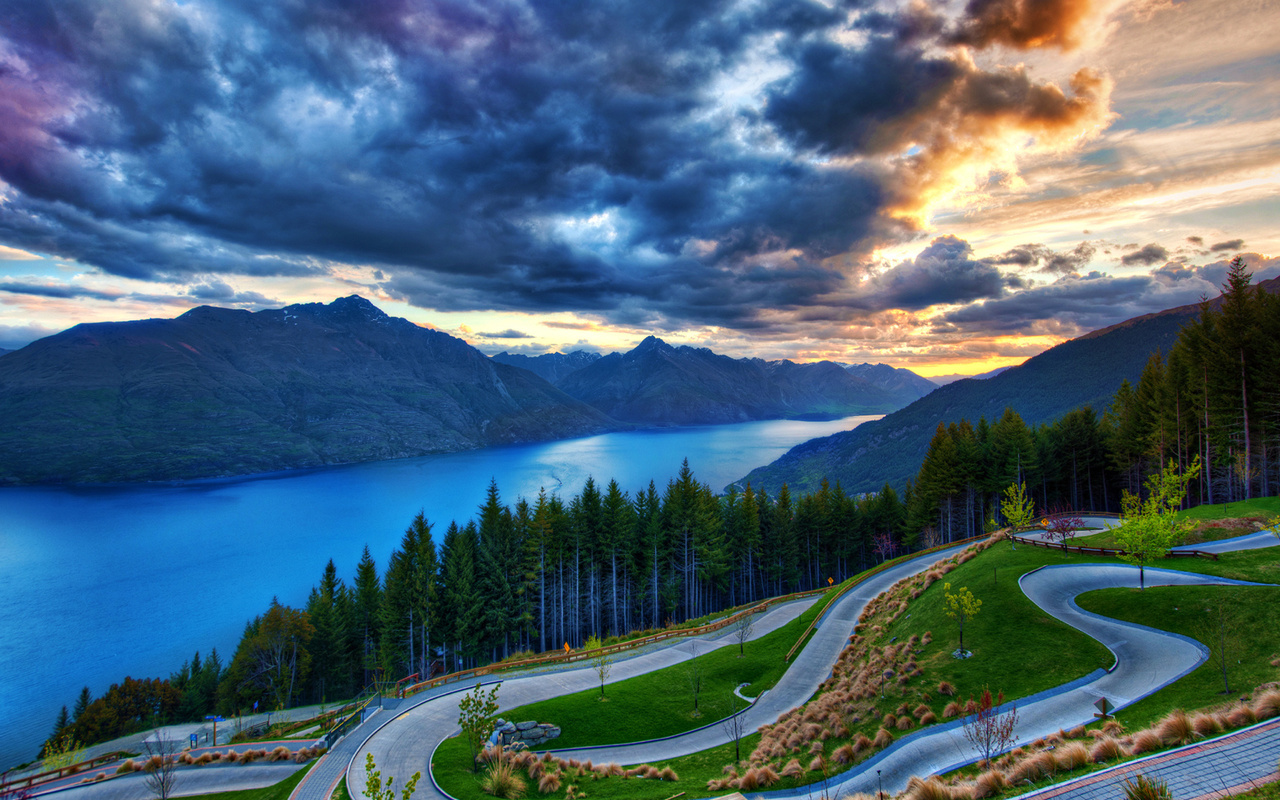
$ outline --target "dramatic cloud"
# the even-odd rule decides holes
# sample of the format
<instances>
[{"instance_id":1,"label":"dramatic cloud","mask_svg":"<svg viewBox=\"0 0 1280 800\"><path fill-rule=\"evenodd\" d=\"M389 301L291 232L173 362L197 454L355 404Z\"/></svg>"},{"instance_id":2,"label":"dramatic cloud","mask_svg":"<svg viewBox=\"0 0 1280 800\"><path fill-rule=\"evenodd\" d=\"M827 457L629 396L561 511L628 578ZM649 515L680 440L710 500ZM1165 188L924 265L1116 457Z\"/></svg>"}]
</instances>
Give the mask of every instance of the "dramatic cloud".
<instances>
[{"instance_id":1,"label":"dramatic cloud","mask_svg":"<svg viewBox=\"0 0 1280 800\"><path fill-rule=\"evenodd\" d=\"M1199 302L1202 298L1218 296L1226 279L1229 262L1219 261L1199 267L1168 263L1148 274L1118 277L1094 271L1084 276L1068 275L1050 284L1028 288L1005 297L978 303L947 313L936 324L935 331L940 333L1005 331L1026 333L1039 332L1069 337L1111 325L1136 316ZM1280 275L1280 259L1248 254L1245 258L1257 282Z\"/></svg>"},{"instance_id":2,"label":"dramatic cloud","mask_svg":"<svg viewBox=\"0 0 1280 800\"><path fill-rule=\"evenodd\" d=\"M1095 11L1096 3L1086 0L969 0L957 30L951 37L953 41L978 46L1001 44L1023 49L1051 46L1067 50L1079 45L1084 25Z\"/></svg>"},{"instance_id":3,"label":"dramatic cloud","mask_svg":"<svg viewBox=\"0 0 1280 800\"><path fill-rule=\"evenodd\" d=\"M529 334L512 329L508 329L500 332L479 332L474 335L482 338L491 339L525 339L533 337Z\"/></svg>"},{"instance_id":4,"label":"dramatic cloud","mask_svg":"<svg viewBox=\"0 0 1280 800\"><path fill-rule=\"evenodd\" d=\"M21 282L0 282L0 292L61 299L88 298L112 302L119 299L122 295L61 284L41 284Z\"/></svg>"},{"instance_id":5,"label":"dramatic cloud","mask_svg":"<svg viewBox=\"0 0 1280 800\"><path fill-rule=\"evenodd\" d=\"M865 283L856 297L850 298L846 303L851 307L880 311L892 308L918 310L937 305L955 304L1003 296L1007 286L1018 283L1016 278L1003 274L991 264L972 259L972 249L968 243L955 237L939 237L914 258L882 272Z\"/></svg>"},{"instance_id":6,"label":"dramatic cloud","mask_svg":"<svg viewBox=\"0 0 1280 800\"><path fill-rule=\"evenodd\" d=\"M1097 246L1089 242L1082 242L1068 252L1059 252L1041 244L1027 244L1016 247L999 256L989 259L991 263L1003 265L1016 265L1024 267L1034 267L1044 272L1056 274L1069 274L1079 271L1090 262L1097 250Z\"/></svg>"},{"instance_id":7,"label":"dramatic cloud","mask_svg":"<svg viewBox=\"0 0 1280 800\"><path fill-rule=\"evenodd\" d=\"M962 184L961 174L1012 168L1011 152L1067 146L1108 123L1110 83L1088 69L1076 72L1067 91L1020 66L980 68L965 52L994 45L1069 47L1088 3L973 2L954 20L914 7L891 13L835 10L817 2L596 2L570 5L512 0L415 4L382 0L356 6L337 0L283 6L215 0L190 2L61 0L17 7L0 33L0 239L13 246L74 260L123 278L185 282L202 275L324 277L342 263L374 267L380 291L438 310L567 310L599 313L612 322L707 322L749 328L759 324L761 305L802 306L846 289L847 275L816 264L908 236L930 204ZM212 283L191 289L193 298L253 304L266 298L226 293ZM988 297L991 278L962 273L952 283L977 282Z\"/></svg>"},{"instance_id":8,"label":"dramatic cloud","mask_svg":"<svg viewBox=\"0 0 1280 800\"><path fill-rule=\"evenodd\" d=\"M1213 244L1210 248L1210 252L1237 251L1244 247L1244 239L1234 239Z\"/></svg>"},{"instance_id":9,"label":"dramatic cloud","mask_svg":"<svg viewBox=\"0 0 1280 800\"><path fill-rule=\"evenodd\" d=\"M1136 264L1148 266L1165 261L1169 258L1169 251L1164 247L1156 243L1152 243L1121 257L1121 263L1127 266Z\"/></svg>"}]
</instances>

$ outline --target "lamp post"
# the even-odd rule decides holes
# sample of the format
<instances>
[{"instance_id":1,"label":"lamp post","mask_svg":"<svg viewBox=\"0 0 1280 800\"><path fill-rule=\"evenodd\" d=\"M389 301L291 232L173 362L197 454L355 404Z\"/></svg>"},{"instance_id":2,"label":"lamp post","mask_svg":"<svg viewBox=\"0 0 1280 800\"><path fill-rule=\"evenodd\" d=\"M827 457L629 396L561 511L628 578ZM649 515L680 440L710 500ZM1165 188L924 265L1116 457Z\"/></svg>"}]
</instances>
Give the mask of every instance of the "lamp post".
<instances>
[{"instance_id":1,"label":"lamp post","mask_svg":"<svg viewBox=\"0 0 1280 800\"><path fill-rule=\"evenodd\" d=\"M881 775L881 768L876 770L877 775L878 787L878 791L877 800L881 800L884 796Z\"/></svg>"}]
</instances>

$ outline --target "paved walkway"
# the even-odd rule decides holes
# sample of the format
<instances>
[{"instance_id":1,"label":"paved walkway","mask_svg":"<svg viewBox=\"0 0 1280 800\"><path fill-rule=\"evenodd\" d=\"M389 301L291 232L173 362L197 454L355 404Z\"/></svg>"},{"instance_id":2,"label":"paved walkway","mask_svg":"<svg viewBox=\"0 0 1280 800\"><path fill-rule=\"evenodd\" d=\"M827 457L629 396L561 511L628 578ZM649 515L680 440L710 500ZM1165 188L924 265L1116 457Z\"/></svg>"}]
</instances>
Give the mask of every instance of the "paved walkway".
<instances>
[{"instance_id":1,"label":"paved walkway","mask_svg":"<svg viewBox=\"0 0 1280 800\"><path fill-rule=\"evenodd\" d=\"M248 765L212 764L201 766L180 766L176 769L173 797L269 786L292 775L304 766L291 761L269 762L262 761ZM33 798L57 792L57 800L75 800L80 797L95 800L153 800L154 794L146 787L142 773L117 776L118 761L67 777L38 785L32 793ZM272 741L198 748L188 751L195 756L210 751L226 752L265 749L269 752L282 744L293 752L315 744L313 740L276 740ZM107 775L110 779L89 783L99 774ZM146 759L144 748L138 747L144 753L133 761L140 762ZM186 743L175 739L180 748Z\"/></svg>"},{"instance_id":2,"label":"paved walkway","mask_svg":"<svg viewBox=\"0 0 1280 800\"><path fill-rule=\"evenodd\" d=\"M773 689L765 693L746 713L748 729L775 721L778 715L807 700L826 678L865 604L903 577L928 569L934 563L964 549L959 545L944 551L915 558L869 578L846 594L824 615L811 639ZM458 694L399 713L393 723L381 728L356 755L348 774L348 788L355 800L366 800L358 790L365 783L364 754L371 751L383 775L408 776L419 770L424 774L415 800L446 800L447 796L428 781L428 759L438 744L458 730ZM699 751L730 741L718 722L704 728L656 742L556 751L556 755L629 764L662 760ZM589 665L553 675L504 680L499 697L502 708L510 708L599 686L597 677ZM691 657L694 646L703 654L713 647L735 645L728 636L718 640L684 640L667 648L613 665L613 681L684 663ZM799 608L784 618L782 609L770 609L756 625L752 638L761 636L798 616ZM325 800L298 796L295 800Z\"/></svg>"},{"instance_id":3,"label":"paved walkway","mask_svg":"<svg viewBox=\"0 0 1280 800\"><path fill-rule=\"evenodd\" d=\"M1265 530L1232 538L1191 545L1178 546L1170 549L1177 551L1184 551L1195 550L1212 553L1220 553L1244 550L1260 549L1280 545L1280 537L1269 530Z\"/></svg>"},{"instance_id":4,"label":"paved walkway","mask_svg":"<svg viewBox=\"0 0 1280 800\"><path fill-rule=\"evenodd\" d=\"M1018 719L1014 730L1019 742L1027 742L1092 721L1095 701L1105 696L1116 709L1125 707L1189 673L1209 657L1207 649L1198 642L1179 635L1105 617L1082 610L1073 599L1080 594L1101 588L1136 587L1138 569L1129 565L1099 564L1095 565L1056 565L1029 572L1019 580L1024 593L1046 612L1103 643L1115 656L1115 664L1065 685L1016 701ZM964 738L960 719L940 726L931 726L906 737L832 781L831 797L862 792L874 795L879 785L893 794L905 788L910 776L945 773L980 759L981 754ZM1261 585L1210 576L1148 567L1148 585ZM760 797L794 799L811 797L808 788L764 793Z\"/></svg>"},{"instance_id":5,"label":"paved walkway","mask_svg":"<svg viewBox=\"0 0 1280 800\"><path fill-rule=\"evenodd\" d=\"M1020 800L1114 800L1124 797L1124 782L1139 774L1166 783L1175 800L1207 800L1247 791L1261 785L1280 780L1280 719L1274 719L1219 738L1154 755L1023 795Z\"/></svg>"},{"instance_id":6,"label":"paved walkway","mask_svg":"<svg viewBox=\"0 0 1280 800\"><path fill-rule=\"evenodd\" d=\"M386 700L383 707L337 743L334 748L302 781L291 796L291 800L328 800L333 787L349 770L353 773L348 785L356 788L364 785L364 746L377 732L380 742L394 742L394 754L408 757L398 761L381 751L375 752L375 760L383 774L396 776L402 781L417 771L427 775L427 759L437 743L457 731L458 703L462 693L472 690L477 681L470 680L434 687L402 701ZM594 687L597 679L592 668L580 662L573 664L558 664L500 677L485 677L481 682L487 685L502 680L501 699L504 706L522 705L533 700L507 702L515 687L547 681L546 685L563 687L546 694L553 697L563 693L565 682L585 682L577 689ZM652 670L655 663L676 663L684 657L676 651L688 642L682 639L657 643L630 651L614 663L614 680L625 674L638 674ZM751 636L752 640L770 633L796 618L818 599L814 597L775 605L756 617ZM415 741L417 734L405 735L403 725L393 728L392 723L410 716L418 723L426 725L435 736L430 748ZM703 637L703 651L735 643L730 627ZM433 790L428 779L420 782L416 797L420 800Z\"/></svg>"}]
</instances>

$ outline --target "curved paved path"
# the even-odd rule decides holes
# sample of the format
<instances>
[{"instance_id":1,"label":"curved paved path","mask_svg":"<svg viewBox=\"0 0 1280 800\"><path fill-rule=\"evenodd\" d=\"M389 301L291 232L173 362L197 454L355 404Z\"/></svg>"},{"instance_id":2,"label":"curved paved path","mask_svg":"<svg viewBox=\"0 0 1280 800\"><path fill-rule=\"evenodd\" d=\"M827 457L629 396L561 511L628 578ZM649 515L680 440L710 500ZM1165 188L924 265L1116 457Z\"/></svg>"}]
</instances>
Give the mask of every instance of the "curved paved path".
<instances>
[{"instance_id":1,"label":"curved paved path","mask_svg":"<svg viewBox=\"0 0 1280 800\"><path fill-rule=\"evenodd\" d=\"M1115 655L1115 663L1109 671L1100 670L1079 680L1017 701L1018 718L1015 733L1023 743L1094 720L1094 702L1105 696L1115 708L1122 708L1156 691L1195 669L1209 656L1205 646L1183 636L1100 616L1083 610L1074 602L1078 594L1104 588L1136 587L1138 568L1126 565L1098 564L1094 565L1055 565L1028 573L1019 580L1023 590L1041 609L1103 643ZM833 781L829 791L834 797L858 792L875 793L880 779L886 792L903 790L912 775L941 774L979 759L981 754L965 740L959 720L905 737ZM1266 585L1156 568L1147 568L1148 587L1202 585ZM764 793L763 798L810 798L808 787L796 790Z\"/></svg>"},{"instance_id":2,"label":"curved paved path","mask_svg":"<svg viewBox=\"0 0 1280 800\"><path fill-rule=\"evenodd\" d=\"M866 603L902 578L923 571L964 548L958 546L912 559L869 578L844 595L821 619L816 632L775 687L764 694L746 713L748 730L775 721L778 715L808 700L828 674ZM418 800L445 800L449 798L426 780L430 755L441 741L458 731L458 693L398 714L393 722L382 727L356 753L347 775L347 786L354 800L367 800L359 790L365 783L364 755L371 752L383 775L408 776L420 770L424 778L418 789ZM657 742L571 750L555 750L557 755L625 764L657 761L697 752L730 740L717 722L706 727ZM500 706L510 708L598 686L598 678L589 666L552 675L504 680L499 696ZM695 646L705 653L711 647L726 646L732 642L725 641L687 640L663 650L647 654L613 665L614 681L688 661Z\"/></svg>"}]
</instances>

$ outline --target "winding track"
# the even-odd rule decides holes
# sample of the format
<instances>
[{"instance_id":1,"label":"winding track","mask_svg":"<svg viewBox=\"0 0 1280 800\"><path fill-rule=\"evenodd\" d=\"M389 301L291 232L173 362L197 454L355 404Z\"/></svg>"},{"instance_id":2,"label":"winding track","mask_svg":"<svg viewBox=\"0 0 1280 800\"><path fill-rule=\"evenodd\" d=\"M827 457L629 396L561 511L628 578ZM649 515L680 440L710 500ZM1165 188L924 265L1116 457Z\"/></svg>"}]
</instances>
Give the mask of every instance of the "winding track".
<instances>
[{"instance_id":1,"label":"winding track","mask_svg":"<svg viewBox=\"0 0 1280 800\"><path fill-rule=\"evenodd\" d=\"M1023 576L1020 586L1043 610L1100 640L1115 654L1115 666L1019 702L1018 736L1027 741L1092 719L1093 701L1104 695L1117 707L1129 704L1190 672L1206 658L1205 648L1191 639L1086 613L1073 602L1077 594L1099 588L1135 585L1136 568L1106 564L1049 567ZM458 698L475 684L467 683L441 687L397 706L394 700L344 740L315 767L290 800L327 800L332 785L345 774L354 799L367 800L355 788L364 785L364 753L372 752L384 775L406 776L423 771L418 798L447 799L426 777L428 760L437 743L457 731ZM779 714L807 700L826 677L866 603L901 578L921 571L962 549L958 547L908 561L857 586L824 615L812 639L774 689L764 694L746 713L748 730L773 721ZM919 731L832 781L829 795L876 790L877 769L887 791L901 789L910 775L943 771L976 759L955 722ZM556 752L562 756L631 763L661 760L723 744L729 739L715 723L705 728L657 742ZM596 677L589 666L504 680L501 705L511 707L596 686ZM680 663L688 659L691 646L687 640L617 662L614 668L614 680ZM774 607L758 618L752 638L759 638L792 620L815 601L805 600ZM78 787L70 793L94 800L132 800L141 787L119 779L103 785ZM1242 582L1152 568L1147 570L1160 585L1248 584ZM1219 552L1270 546L1276 538L1267 533L1214 543ZM700 653L731 643L724 632L700 640ZM752 796L776 798L810 798L813 787L791 792L775 792ZM211 790L188 784L179 795ZM249 770L258 779L249 783L260 785L266 771Z\"/></svg>"},{"instance_id":2,"label":"winding track","mask_svg":"<svg viewBox=\"0 0 1280 800\"><path fill-rule=\"evenodd\" d=\"M765 693L746 713L747 731L775 720L780 713L808 700L828 674L866 603L901 579L927 569L936 561L951 557L965 546L958 546L907 561L868 579L843 596L822 618L812 638L774 688ZM365 753L372 753L381 773L405 777L419 770L424 774L416 797L443 800L450 798L427 780L429 757L439 743L458 731L458 692L400 713L391 724L384 725L356 753L347 774L347 785L353 800L368 800L359 790L365 783ZM718 723L688 733L655 742L555 752L559 755L629 764L661 760L696 752L730 741ZM550 675L505 679L499 694L500 706L510 708L598 686L597 678L590 666ZM689 640L674 646L615 664L612 678L619 680L686 661L691 656ZM723 636L720 641L699 640L701 650L732 644ZM759 636L780 626L757 624ZM327 797L303 798L299 793L293 800L323 800Z\"/></svg>"},{"instance_id":3,"label":"winding track","mask_svg":"<svg viewBox=\"0 0 1280 800\"><path fill-rule=\"evenodd\" d=\"M1045 611L1104 643L1116 657L1112 668L1020 701L1017 734L1022 742L1093 720L1094 702L1104 695L1116 709L1127 705L1186 675L1207 658L1207 651L1200 643L1177 635L1094 615L1080 609L1073 599L1081 593L1097 589L1136 585L1137 568L1112 564L1055 566L1026 574L1019 582L1025 593ZM778 714L807 700L826 676L865 604L902 577L919 572L961 548L912 560L872 578L841 599L823 620L818 633L774 689L764 695L748 712L747 730L775 720ZM977 759L977 753L964 739L958 721L911 735L846 773L829 787L836 796L849 792L876 792L878 779L889 792L904 788L910 775L943 772ZM385 774L408 775L417 770L427 774L427 760L437 744L457 730L457 696L405 711L367 740L355 756L347 778L352 797L364 800L358 789L364 783L364 753L372 753ZM660 761L726 743L730 737L716 724L661 741L555 752L561 756L629 764ZM579 669L554 676L522 678L503 683L501 705L510 707L596 686L591 669ZM1259 585L1149 567L1152 585ZM623 677L680 662L689 654L688 642L658 653L633 659ZM812 786L790 792L774 792L762 796L781 798L809 798ZM449 796L423 782L424 797L443 800Z\"/></svg>"}]
</instances>

